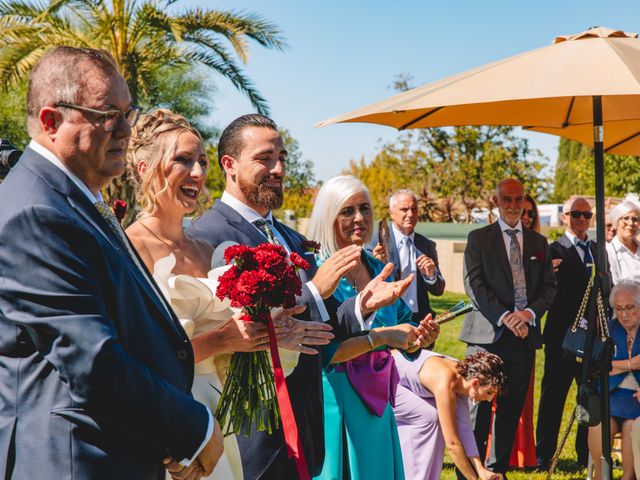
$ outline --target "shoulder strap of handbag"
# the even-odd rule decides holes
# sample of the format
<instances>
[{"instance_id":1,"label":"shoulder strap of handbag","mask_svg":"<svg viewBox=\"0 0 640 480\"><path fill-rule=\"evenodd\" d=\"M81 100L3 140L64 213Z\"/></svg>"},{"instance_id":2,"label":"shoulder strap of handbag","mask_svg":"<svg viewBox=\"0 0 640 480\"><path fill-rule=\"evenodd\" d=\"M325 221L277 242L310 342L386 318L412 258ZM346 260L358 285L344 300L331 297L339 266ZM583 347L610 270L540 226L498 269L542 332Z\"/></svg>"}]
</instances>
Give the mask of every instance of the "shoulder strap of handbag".
<instances>
[{"instance_id":1,"label":"shoulder strap of handbag","mask_svg":"<svg viewBox=\"0 0 640 480\"><path fill-rule=\"evenodd\" d=\"M574 332L576 331L580 322L584 316L589 299L594 280L591 276L585 292L580 306L575 319L571 328L571 331Z\"/></svg>"}]
</instances>

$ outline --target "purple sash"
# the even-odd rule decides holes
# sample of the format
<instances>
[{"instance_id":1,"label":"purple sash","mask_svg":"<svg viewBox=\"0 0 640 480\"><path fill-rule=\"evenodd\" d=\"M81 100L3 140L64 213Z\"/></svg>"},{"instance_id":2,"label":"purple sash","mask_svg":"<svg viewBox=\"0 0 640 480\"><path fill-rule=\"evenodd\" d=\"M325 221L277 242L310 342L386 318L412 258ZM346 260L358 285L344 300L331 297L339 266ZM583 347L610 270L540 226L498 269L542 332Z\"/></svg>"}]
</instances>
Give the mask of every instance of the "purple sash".
<instances>
[{"instance_id":1,"label":"purple sash","mask_svg":"<svg viewBox=\"0 0 640 480\"><path fill-rule=\"evenodd\" d=\"M381 417L389 401L395 406L396 387L399 381L399 376L394 359L389 349L368 352L336 366L334 371L346 373L350 383L370 412Z\"/></svg>"}]
</instances>

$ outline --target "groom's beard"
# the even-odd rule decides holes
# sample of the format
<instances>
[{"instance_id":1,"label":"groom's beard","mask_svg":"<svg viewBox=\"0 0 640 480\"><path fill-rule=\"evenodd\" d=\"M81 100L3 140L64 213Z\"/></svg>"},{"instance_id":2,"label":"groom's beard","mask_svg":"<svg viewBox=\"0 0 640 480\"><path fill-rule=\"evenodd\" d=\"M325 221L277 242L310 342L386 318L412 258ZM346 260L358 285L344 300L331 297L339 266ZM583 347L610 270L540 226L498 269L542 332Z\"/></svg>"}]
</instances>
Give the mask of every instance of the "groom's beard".
<instances>
[{"instance_id":1,"label":"groom's beard","mask_svg":"<svg viewBox=\"0 0 640 480\"><path fill-rule=\"evenodd\" d=\"M264 207L273 210L279 209L283 203L283 191L282 186L278 187L269 186L262 183L257 185L246 182L240 177L238 177L238 185L240 189L250 203Z\"/></svg>"}]
</instances>

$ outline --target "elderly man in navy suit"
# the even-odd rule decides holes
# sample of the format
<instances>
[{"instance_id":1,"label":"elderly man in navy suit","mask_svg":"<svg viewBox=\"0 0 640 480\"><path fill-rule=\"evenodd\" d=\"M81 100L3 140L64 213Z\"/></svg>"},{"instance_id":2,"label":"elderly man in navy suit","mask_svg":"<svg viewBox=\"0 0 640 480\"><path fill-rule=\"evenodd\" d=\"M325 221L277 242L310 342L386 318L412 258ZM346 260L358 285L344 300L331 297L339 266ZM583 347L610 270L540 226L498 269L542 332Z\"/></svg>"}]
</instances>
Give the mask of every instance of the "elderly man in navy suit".
<instances>
[{"instance_id":1,"label":"elderly man in navy suit","mask_svg":"<svg viewBox=\"0 0 640 480\"><path fill-rule=\"evenodd\" d=\"M552 267L550 250L546 238L532 230L523 229L520 219L524 201L524 188L517 179L505 179L498 184L494 201L499 206L500 217L495 223L473 231L469 235L464 257L464 273L465 289L474 306L474 310L466 315L459 338L468 344L467 354L471 355L477 351L486 351L499 355L505 364L507 376L507 394L498 398L493 422L490 454L486 461L487 467L494 472L504 474L509 466L510 453L533 367L535 349L541 347L540 320L551 304L556 292L556 282ZM485 401L471 408L475 423L474 431L481 455L485 452L491 417L491 405Z\"/></svg>"},{"instance_id":2,"label":"elderly man in navy suit","mask_svg":"<svg viewBox=\"0 0 640 480\"><path fill-rule=\"evenodd\" d=\"M222 451L222 435L209 410L190 396L194 359L188 338L124 234L112 211L103 203L100 191L124 172L125 151L138 111L132 105L128 88L110 53L86 48L57 47L48 52L32 70L27 97L28 130L32 140L21 159L0 186L0 444L0 477L7 479L100 479L159 480L165 477L163 459L174 476L197 478L212 471Z\"/></svg>"},{"instance_id":3,"label":"elderly man in navy suit","mask_svg":"<svg viewBox=\"0 0 640 480\"><path fill-rule=\"evenodd\" d=\"M408 282L390 282L381 281L392 273L392 265L387 265L382 273L368 284L359 295L339 305L332 296L341 278L356 266L356 260L361 253L360 247L353 245L340 250L317 269L313 255L305 246L305 237L275 220L272 211L281 207L283 200L283 182L286 170L287 149L275 123L263 115L252 114L239 117L226 127L220 138L218 146L219 165L225 176L225 192L209 211L193 222L188 231L189 235L216 245L229 240L250 246L268 242L279 244L306 257L310 264L309 270L301 273L304 286L297 303L308 306L298 326L312 321L329 321L338 340L347 336L349 332L358 331L365 318L378 308L393 303L405 290ZM320 356L303 353L293 373L286 380L299 433L310 476L318 475L324 460L324 445ZM248 436L238 436L245 479L296 479L298 475L293 460L288 457L282 430L280 427L272 434L254 431Z\"/></svg>"},{"instance_id":4,"label":"elderly man in navy suit","mask_svg":"<svg viewBox=\"0 0 640 480\"><path fill-rule=\"evenodd\" d=\"M591 206L587 200L581 197L573 197L563 205L562 221L566 227L565 235L551 244L551 252L554 259L560 259L556 274L558 285L558 292L548 312L543 335L545 359L545 365L536 431L536 450L539 468L546 470L557 446L557 441L567 394L573 380L579 381L581 370L574 356L564 355L562 345L565 334L575 319L590 278L595 258L595 242L590 240L587 233L593 214ZM579 425L575 445L578 461L586 466L588 458L587 439L587 428Z\"/></svg>"}]
</instances>

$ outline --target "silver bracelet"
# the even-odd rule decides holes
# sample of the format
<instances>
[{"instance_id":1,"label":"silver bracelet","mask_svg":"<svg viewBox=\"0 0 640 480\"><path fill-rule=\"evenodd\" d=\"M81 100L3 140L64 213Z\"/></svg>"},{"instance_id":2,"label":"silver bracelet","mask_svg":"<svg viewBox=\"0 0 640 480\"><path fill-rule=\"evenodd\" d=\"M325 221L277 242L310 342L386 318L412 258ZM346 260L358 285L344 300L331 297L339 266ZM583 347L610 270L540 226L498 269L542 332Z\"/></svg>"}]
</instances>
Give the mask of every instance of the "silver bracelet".
<instances>
[{"instance_id":1,"label":"silver bracelet","mask_svg":"<svg viewBox=\"0 0 640 480\"><path fill-rule=\"evenodd\" d=\"M373 351L375 347L373 340L369 332L368 334L367 332L366 337L366 338L370 346L370 350Z\"/></svg>"}]
</instances>

